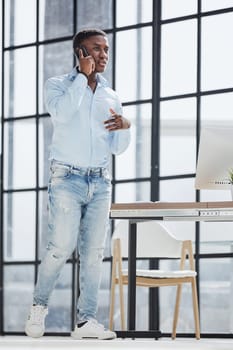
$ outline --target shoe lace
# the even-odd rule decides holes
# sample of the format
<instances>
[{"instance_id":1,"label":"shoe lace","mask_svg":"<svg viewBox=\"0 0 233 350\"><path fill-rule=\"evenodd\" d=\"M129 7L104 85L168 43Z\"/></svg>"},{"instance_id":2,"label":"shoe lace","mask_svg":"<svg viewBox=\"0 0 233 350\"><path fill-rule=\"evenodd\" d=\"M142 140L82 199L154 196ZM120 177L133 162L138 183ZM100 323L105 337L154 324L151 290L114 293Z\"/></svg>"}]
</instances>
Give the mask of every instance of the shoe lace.
<instances>
[{"instance_id":1,"label":"shoe lace","mask_svg":"<svg viewBox=\"0 0 233 350\"><path fill-rule=\"evenodd\" d=\"M41 306L34 306L31 312L30 318L32 323L37 324L41 324L43 321L45 314L45 308Z\"/></svg>"},{"instance_id":2,"label":"shoe lace","mask_svg":"<svg viewBox=\"0 0 233 350\"><path fill-rule=\"evenodd\" d=\"M104 325L100 324L97 320L93 319L94 320L90 320L90 321L94 327L99 329L104 330Z\"/></svg>"}]
</instances>

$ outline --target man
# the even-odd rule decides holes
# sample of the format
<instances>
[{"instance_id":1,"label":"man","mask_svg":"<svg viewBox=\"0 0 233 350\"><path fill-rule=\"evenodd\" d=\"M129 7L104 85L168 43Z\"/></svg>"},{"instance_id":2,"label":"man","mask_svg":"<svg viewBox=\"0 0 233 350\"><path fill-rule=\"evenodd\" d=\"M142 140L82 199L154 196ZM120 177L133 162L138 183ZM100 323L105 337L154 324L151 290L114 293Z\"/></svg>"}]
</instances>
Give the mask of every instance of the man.
<instances>
[{"instance_id":1,"label":"man","mask_svg":"<svg viewBox=\"0 0 233 350\"><path fill-rule=\"evenodd\" d=\"M107 84L106 80L100 75L105 69L108 61L109 49L108 40L105 32L97 29L82 30L74 36L73 43L74 52L79 60L79 66L75 67L70 74L52 78L47 81L45 87L45 102L52 119L54 129L50 155L51 163L48 189L49 205L48 242L47 250L41 264L33 302L25 329L26 334L32 337L41 337L44 333L44 323L48 310L48 301L60 272L66 261L77 247L80 260L80 293L77 310L77 325L71 335L77 339L89 338L106 339L112 339L116 337L115 333L106 329L96 321L97 303L97 298L100 282L102 261L111 199L111 181L108 170L111 159L111 154L120 154L128 147L130 138L130 122L122 116L121 104L117 95Z\"/></svg>"}]
</instances>

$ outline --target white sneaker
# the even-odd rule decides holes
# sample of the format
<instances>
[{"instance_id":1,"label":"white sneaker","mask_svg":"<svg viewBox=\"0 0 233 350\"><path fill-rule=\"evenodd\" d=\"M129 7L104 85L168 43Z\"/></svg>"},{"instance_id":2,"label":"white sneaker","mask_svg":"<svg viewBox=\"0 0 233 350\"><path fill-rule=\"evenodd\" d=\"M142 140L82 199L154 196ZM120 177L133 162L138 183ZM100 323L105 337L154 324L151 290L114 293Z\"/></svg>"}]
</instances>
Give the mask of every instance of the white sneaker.
<instances>
[{"instance_id":1,"label":"white sneaker","mask_svg":"<svg viewBox=\"0 0 233 350\"><path fill-rule=\"evenodd\" d=\"M75 330L71 333L72 337L76 339L99 339L103 340L114 339L116 338L116 333L112 331L105 329L103 325L98 323L96 320L88 320L83 326L78 328L76 325Z\"/></svg>"},{"instance_id":2,"label":"white sneaker","mask_svg":"<svg viewBox=\"0 0 233 350\"><path fill-rule=\"evenodd\" d=\"M48 308L42 305L32 305L31 308L25 327L25 333L29 336L34 338L38 338L43 336L45 329L45 318L48 313Z\"/></svg>"}]
</instances>

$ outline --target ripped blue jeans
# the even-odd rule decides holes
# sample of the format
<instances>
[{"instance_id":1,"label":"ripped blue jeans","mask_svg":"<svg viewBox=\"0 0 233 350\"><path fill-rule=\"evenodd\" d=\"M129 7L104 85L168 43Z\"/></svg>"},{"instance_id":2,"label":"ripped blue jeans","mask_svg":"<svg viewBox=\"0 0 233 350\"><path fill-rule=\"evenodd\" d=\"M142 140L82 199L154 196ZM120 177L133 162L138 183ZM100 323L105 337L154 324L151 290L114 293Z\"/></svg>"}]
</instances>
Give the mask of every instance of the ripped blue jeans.
<instances>
[{"instance_id":1,"label":"ripped blue jeans","mask_svg":"<svg viewBox=\"0 0 233 350\"><path fill-rule=\"evenodd\" d=\"M78 249L80 264L79 282L80 292L78 303L78 313L77 318L79 322L94 318L96 318L98 299L98 292L100 283L103 254L105 243L105 239L108 226L108 221L111 198L111 182L108 171L103 168L82 168L59 162L53 160L51 164L50 175L50 179L48 189L49 205L48 244L46 253L39 268L39 274L34 293L34 304L44 305L48 305L49 298L62 268L75 249Z\"/></svg>"}]
</instances>

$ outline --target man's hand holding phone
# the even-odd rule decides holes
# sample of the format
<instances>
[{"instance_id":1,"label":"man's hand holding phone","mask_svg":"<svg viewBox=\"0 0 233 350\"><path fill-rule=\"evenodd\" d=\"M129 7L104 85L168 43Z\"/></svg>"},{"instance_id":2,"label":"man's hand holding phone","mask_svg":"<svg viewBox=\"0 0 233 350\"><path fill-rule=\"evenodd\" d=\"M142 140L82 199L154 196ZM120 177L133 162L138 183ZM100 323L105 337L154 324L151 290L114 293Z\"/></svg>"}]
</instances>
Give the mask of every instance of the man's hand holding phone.
<instances>
[{"instance_id":1,"label":"man's hand holding phone","mask_svg":"<svg viewBox=\"0 0 233 350\"><path fill-rule=\"evenodd\" d=\"M95 62L92 56L88 54L87 49L83 47L78 49L79 67L80 72L84 73L87 77L94 72L95 68Z\"/></svg>"},{"instance_id":2,"label":"man's hand holding phone","mask_svg":"<svg viewBox=\"0 0 233 350\"><path fill-rule=\"evenodd\" d=\"M108 120L104 121L105 127L107 129L110 131L114 131L123 129L127 129L130 128L130 123L127 119L120 115L116 114L116 113L111 107L110 110L111 116Z\"/></svg>"}]
</instances>

